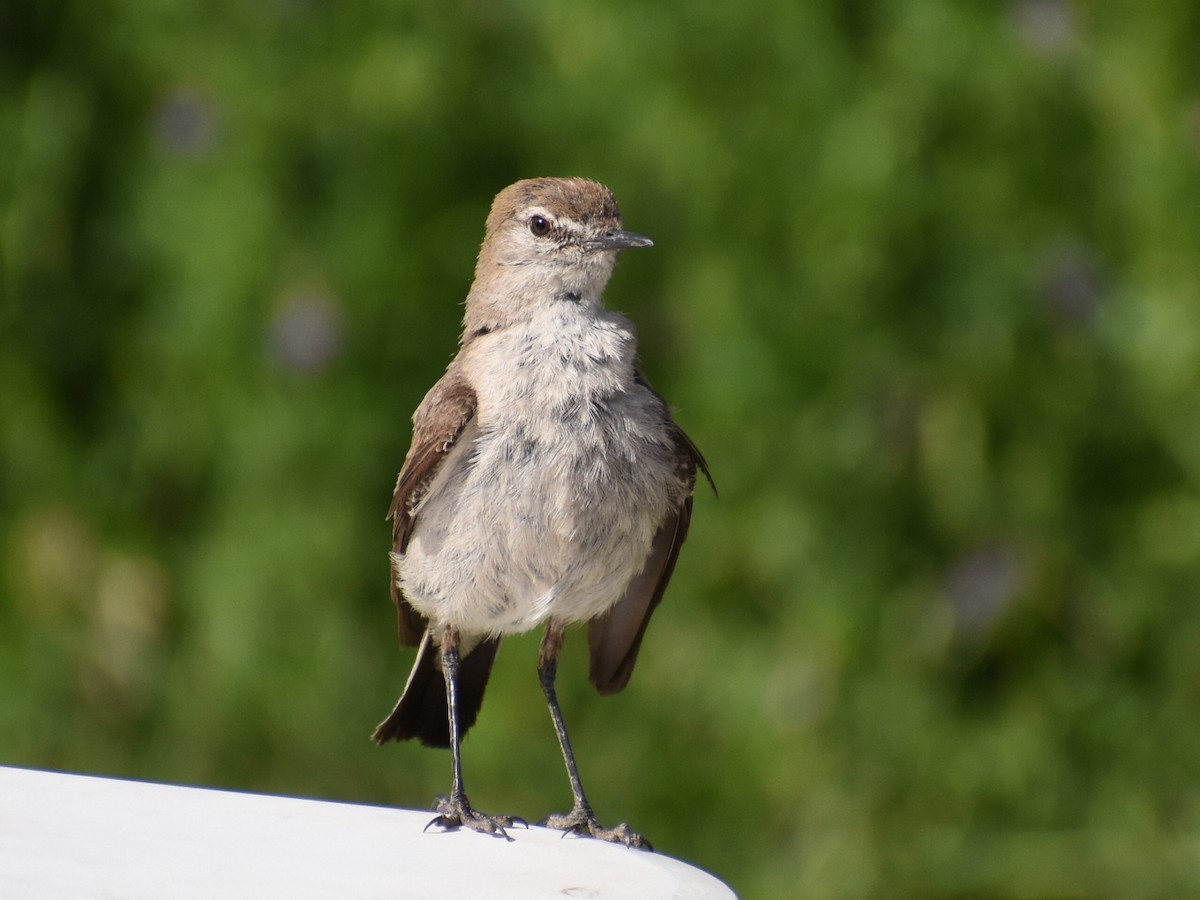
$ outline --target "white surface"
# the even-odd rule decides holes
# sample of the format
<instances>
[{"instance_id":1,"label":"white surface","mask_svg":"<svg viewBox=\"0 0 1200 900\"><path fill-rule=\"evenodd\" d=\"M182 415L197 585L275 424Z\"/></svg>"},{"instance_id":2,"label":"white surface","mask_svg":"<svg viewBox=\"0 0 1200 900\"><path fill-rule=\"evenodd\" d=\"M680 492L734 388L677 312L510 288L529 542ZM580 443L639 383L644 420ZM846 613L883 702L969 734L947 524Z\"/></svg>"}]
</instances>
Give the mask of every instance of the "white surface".
<instances>
[{"instance_id":1,"label":"white surface","mask_svg":"<svg viewBox=\"0 0 1200 900\"><path fill-rule=\"evenodd\" d=\"M512 841L466 832L422 831L432 813L219 791L0 767L0 897L27 900L102 898L173 900L177 898L515 898L637 898L670 900L732 898L734 893L712 876L672 858L538 828L511 828Z\"/></svg>"}]
</instances>

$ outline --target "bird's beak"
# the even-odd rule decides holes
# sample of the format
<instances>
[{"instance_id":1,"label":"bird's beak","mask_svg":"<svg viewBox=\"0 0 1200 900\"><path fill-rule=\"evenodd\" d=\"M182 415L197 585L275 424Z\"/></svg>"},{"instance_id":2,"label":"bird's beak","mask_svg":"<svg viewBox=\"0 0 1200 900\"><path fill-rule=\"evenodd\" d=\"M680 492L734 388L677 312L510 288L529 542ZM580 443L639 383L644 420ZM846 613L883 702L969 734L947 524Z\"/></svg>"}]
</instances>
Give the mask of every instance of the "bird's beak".
<instances>
[{"instance_id":1,"label":"bird's beak","mask_svg":"<svg viewBox=\"0 0 1200 900\"><path fill-rule=\"evenodd\" d=\"M589 250L612 250L642 248L653 246L653 242L650 238L632 232L621 230L616 230L586 241L584 246Z\"/></svg>"}]
</instances>

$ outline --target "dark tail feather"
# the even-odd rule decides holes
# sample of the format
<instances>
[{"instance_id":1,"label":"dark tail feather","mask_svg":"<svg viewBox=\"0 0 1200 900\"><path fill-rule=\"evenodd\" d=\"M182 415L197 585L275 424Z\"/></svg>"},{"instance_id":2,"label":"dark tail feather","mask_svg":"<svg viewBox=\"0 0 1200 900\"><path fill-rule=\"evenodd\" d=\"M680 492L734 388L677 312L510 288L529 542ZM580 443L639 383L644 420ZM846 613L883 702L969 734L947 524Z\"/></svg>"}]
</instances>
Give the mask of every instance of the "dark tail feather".
<instances>
[{"instance_id":1,"label":"dark tail feather","mask_svg":"<svg viewBox=\"0 0 1200 900\"><path fill-rule=\"evenodd\" d=\"M421 641L416 660L403 693L394 710L375 730L373 738L379 745L391 740L417 739L425 746L448 748L450 742L446 692L438 649L427 631ZM480 643L463 658L460 664L458 685L460 732L464 736L476 720L499 644L499 638L490 638Z\"/></svg>"}]
</instances>

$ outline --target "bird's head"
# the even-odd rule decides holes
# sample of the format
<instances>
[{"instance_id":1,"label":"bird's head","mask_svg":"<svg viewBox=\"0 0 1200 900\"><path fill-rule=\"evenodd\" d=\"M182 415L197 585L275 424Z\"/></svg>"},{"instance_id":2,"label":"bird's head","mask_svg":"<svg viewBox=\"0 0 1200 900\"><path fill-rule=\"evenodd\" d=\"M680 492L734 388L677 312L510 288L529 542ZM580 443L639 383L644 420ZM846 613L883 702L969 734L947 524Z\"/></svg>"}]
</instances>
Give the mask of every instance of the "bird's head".
<instances>
[{"instance_id":1,"label":"bird's head","mask_svg":"<svg viewBox=\"0 0 1200 900\"><path fill-rule=\"evenodd\" d=\"M620 250L653 246L649 238L624 230L617 200L604 185L582 178L537 178L520 181L502 190L493 202L477 264L475 281L467 302L468 332L474 317L486 326L491 319L515 320L522 310L531 310L539 304L569 302L598 307Z\"/></svg>"}]
</instances>

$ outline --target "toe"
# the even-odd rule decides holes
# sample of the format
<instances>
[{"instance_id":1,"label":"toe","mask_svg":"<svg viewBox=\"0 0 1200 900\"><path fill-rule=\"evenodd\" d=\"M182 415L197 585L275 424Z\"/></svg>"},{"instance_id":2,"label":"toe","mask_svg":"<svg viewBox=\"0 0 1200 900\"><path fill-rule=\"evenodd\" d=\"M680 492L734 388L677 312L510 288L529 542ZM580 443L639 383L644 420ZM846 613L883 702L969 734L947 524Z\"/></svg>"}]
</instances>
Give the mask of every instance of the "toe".
<instances>
[{"instance_id":1,"label":"toe","mask_svg":"<svg viewBox=\"0 0 1200 900\"><path fill-rule=\"evenodd\" d=\"M542 826L581 836L589 836L606 842L619 843L631 848L649 850L653 849L649 841L629 827L626 822L610 829L602 827L594 817L584 810L574 810L570 813L550 815L537 823Z\"/></svg>"},{"instance_id":2,"label":"toe","mask_svg":"<svg viewBox=\"0 0 1200 900\"><path fill-rule=\"evenodd\" d=\"M463 828L481 833L496 835L511 840L504 828L519 825L528 827L524 820L514 816L489 816L476 810L463 798L444 798L439 798L437 806L438 814L427 824L426 829L436 827L448 830Z\"/></svg>"}]
</instances>

